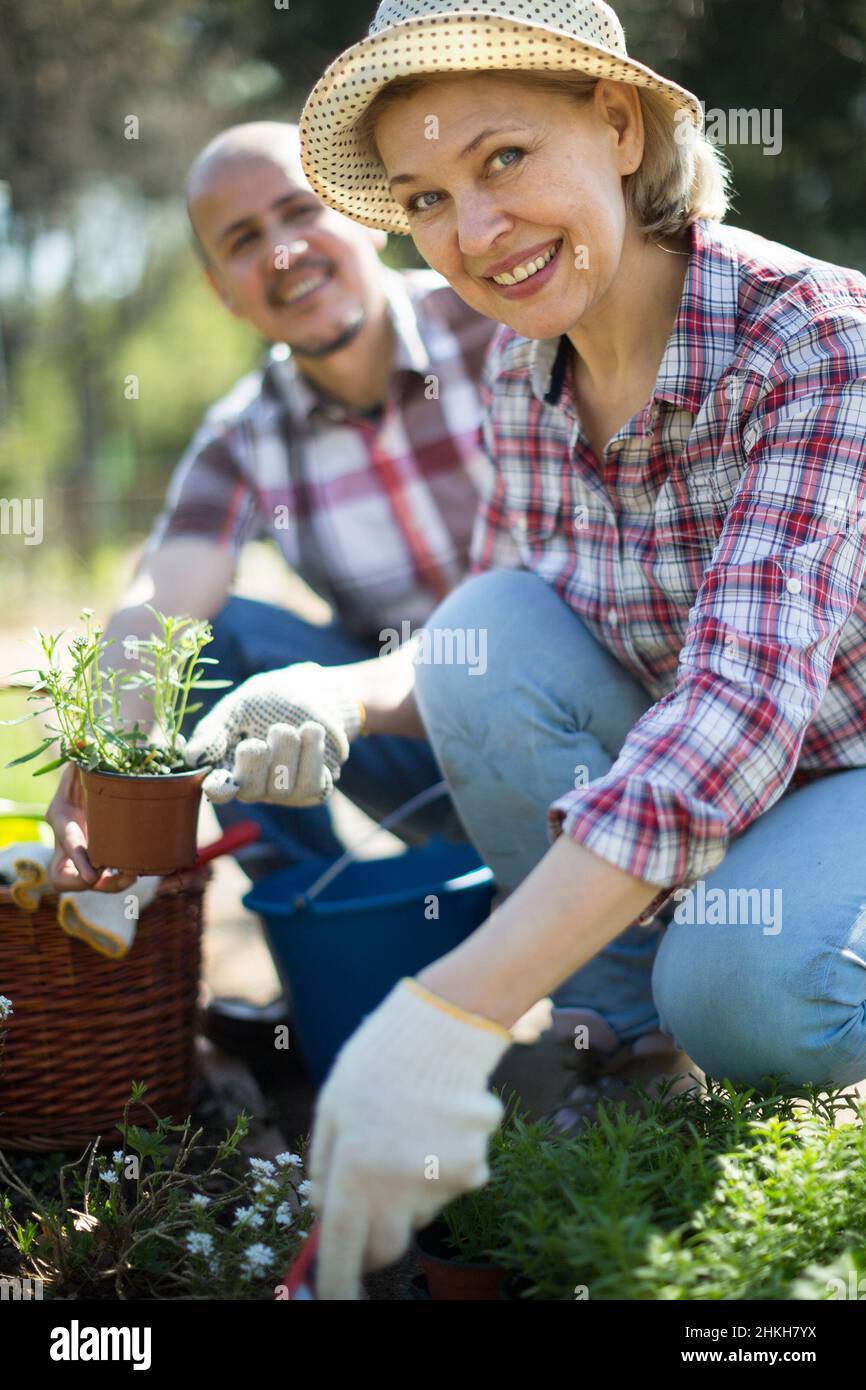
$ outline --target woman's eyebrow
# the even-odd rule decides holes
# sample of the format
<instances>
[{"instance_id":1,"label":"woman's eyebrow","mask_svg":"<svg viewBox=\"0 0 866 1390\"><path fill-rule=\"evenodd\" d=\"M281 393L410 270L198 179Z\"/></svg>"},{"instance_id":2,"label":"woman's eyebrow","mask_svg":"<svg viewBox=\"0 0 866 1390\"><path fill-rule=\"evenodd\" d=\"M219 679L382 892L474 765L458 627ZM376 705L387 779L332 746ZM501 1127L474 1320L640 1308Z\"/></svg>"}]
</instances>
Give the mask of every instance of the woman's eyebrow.
<instances>
[{"instance_id":1,"label":"woman's eyebrow","mask_svg":"<svg viewBox=\"0 0 866 1390\"><path fill-rule=\"evenodd\" d=\"M512 123L504 127L486 128L476 136L460 153L457 158L462 159L472 153L483 141L489 137L511 131L528 129L525 125ZM393 188L394 184L418 182L420 176L412 174L400 174L389 180L389 187Z\"/></svg>"}]
</instances>

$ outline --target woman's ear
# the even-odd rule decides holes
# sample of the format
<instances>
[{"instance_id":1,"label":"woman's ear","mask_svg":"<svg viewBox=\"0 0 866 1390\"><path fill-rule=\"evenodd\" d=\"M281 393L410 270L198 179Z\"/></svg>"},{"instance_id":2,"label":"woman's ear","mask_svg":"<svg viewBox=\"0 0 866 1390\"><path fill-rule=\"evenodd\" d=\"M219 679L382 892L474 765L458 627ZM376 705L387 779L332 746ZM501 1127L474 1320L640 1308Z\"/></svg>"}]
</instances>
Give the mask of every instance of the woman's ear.
<instances>
[{"instance_id":1,"label":"woman's ear","mask_svg":"<svg viewBox=\"0 0 866 1390\"><path fill-rule=\"evenodd\" d=\"M637 88L633 85L607 80L599 80L593 92L593 99L597 114L608 127L614 139L616 160L619 173L623 175L634 173L640 165L644 148L644 132L643 115Z\"/></svg>"}]
</instances>

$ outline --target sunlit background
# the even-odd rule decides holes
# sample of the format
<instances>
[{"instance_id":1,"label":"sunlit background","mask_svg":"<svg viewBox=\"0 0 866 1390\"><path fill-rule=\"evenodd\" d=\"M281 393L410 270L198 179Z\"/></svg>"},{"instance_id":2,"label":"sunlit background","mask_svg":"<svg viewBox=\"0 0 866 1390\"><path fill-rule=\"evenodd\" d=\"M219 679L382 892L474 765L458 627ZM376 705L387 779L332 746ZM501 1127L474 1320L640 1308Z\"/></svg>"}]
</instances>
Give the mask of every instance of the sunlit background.
<instances>
[{"instance_id":1,"label":"sunlit background","mask_svg":"<svg viewBox=\"0 0 866 1390\"><path fill-rule=\"evenodd\" d=\"M0 675L30 661L22 642L33 625L64 627L85 603L106 617L162 501L170 473L206 407L257 361L261 348L252 331L229 318L206 289L190 249L180 193L186 167L203 143L228 124L263 117L295 119L309 89L335 54L364 35L373 9L368 0L241 0L0 0L0 498L44 497L44 542L28 547L20 536L0 535ZM860 0L629 0L619 6L631 53L697 92L707 109L756 108L782 111L782 150L770 156L754 145L726 146L738 192L731 221L830 260L866 269L866 8ZM260 589L283 582L279 565L260 542L254 567ZM392 264L417 264L409 240L393 237L386 256ZM138 378L139 399L127 399L125 382Z\"/></svg>"}]
</instances>

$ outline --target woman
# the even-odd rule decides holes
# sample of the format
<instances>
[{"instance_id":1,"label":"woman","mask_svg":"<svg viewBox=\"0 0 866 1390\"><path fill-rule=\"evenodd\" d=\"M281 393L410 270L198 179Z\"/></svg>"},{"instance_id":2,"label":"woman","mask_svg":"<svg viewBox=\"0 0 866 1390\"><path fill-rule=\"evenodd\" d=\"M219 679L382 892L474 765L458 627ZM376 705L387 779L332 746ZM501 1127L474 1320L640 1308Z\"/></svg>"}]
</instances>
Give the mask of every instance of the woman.
<instances>
[{"instance_id":1,"label":"woman","mask_svg":"<svg viewBox=\"0 0 866 1390\"><path fill-rule=\"evenodd\" d=\"M391 993L343 1050L321 1096L311 1161L317 1205L324 1212L319 1285L327 1297L355 1297L359 1269L389 1262L447 1199L484 1181L486 1141L502 1112L486 1086L520 1014L553 990L567 1024L586 1022L595 1051L615 1058L682 1047L703 1069L750 1083L776 1071L796 1084L850 1084L866 1074L866 879L859 815L866 796L866 610L859 597L865 570L866 280L719 223L727 207L722 164L701 133L697 98L628 58L618 18L599 0L529 0L515 15L483 2L470 19L443 0L385 0L367 38L336 60L310 96L301 121L307 177L326 202L359 221L412 235L421 254L471 305L502 322L488 362L486 436L498 477L478 521L475 576L444 601L428 628L485 634L486 673L413 658L411 650L323 675L321 694L293 704L332 735L305 742L303 783L326 791L343 755L338 700L365 706L367 731L429 733L467 831L511 895L466 943ZM277 794L271 741L246 746L226 794ZM192 753L207 755L227 716L203 723ZM286 710L294 680L290 667L281 678ZM249 701L235 726L252 727ZM235 712L243 689L221 703Z\"/></svg>"}]
</instances>

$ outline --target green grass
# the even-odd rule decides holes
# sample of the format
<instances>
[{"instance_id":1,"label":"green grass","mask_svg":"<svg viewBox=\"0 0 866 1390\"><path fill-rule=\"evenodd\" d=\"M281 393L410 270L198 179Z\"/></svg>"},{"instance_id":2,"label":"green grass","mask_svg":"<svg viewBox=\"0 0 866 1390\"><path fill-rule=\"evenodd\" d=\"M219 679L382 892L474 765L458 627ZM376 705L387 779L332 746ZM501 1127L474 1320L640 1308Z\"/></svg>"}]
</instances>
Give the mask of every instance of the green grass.
<instances>
[{"instance_id":1,"label":"green grass","mask_svg":"<svg viewBox=\"0 0 866 1390\"><path fill-rule=\"evenodd\" d=\"M621 1105L602 1110L599 1123L577 1138L563 1139L538 1126L526 1126L519 1142L493 1147L491 1160L498 1197L500 1241L488 1253L532 1282L529 1297L550 1300L777 1300L838 1298L866 1272L866 1131L861 1123L843 1123L841 1093L803 1093L799 1100L771 1085L763 1094L708 1080L707 1096L648 1102L645 1116L628 1116Z\"/></svg>"}]
</instances>

